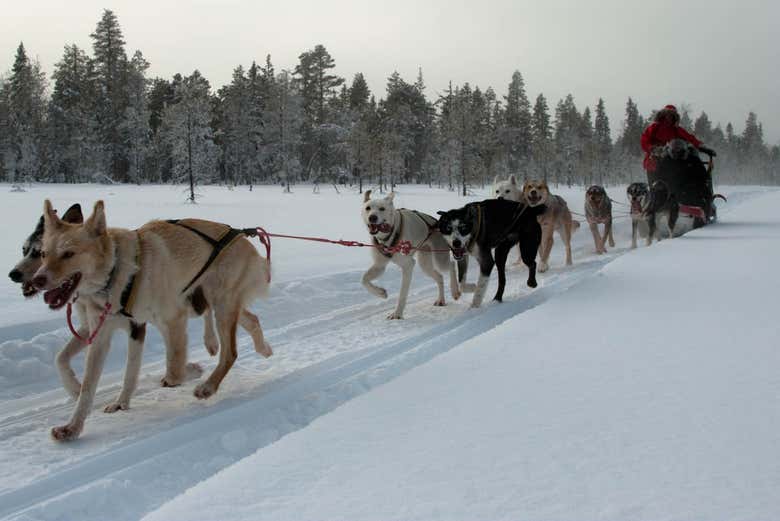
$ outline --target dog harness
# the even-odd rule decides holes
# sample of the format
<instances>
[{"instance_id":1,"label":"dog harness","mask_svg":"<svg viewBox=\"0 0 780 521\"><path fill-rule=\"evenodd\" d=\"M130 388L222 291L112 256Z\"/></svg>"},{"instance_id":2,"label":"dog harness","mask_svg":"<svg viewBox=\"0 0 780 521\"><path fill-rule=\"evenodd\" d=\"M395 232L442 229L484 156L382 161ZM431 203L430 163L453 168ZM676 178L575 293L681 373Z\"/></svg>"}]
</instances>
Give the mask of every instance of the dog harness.
<instances>
[{"instance_id":1,"label":"dog harness","mask_svg":"<svg viewBox=\"0 0 780 521\"><path fill-rule=\"evenodd\" d=\"M236 239L245 234L244 230L237 229L224 225L227 229L216 239L213 238L199 230L193 227L183 223L179 220L168 220L167 223L182 227L196 234L213 247L211 254L202 267L189 283L185 287L182 291L182 293L186 292L207 270L224 250L230 246Z\"/></svg>"},{"instance_id":2,"label":"dog harness","mask_svg":"<svg viewBox=\"0 0 780 521\"><path fill-rule=\"evenodd\" d=\"M141 250L140 243L140 235L136 231L137 237L136 255L135 262L138 268L129 278L127 283L123 289L120 298L120 303L121 307L119 313L127 317L132 318L131 312L134 302L136 294L136 276L140 269ZM116 260L103 290L106 294L114 281L116 274L117 265ZM115 245L115 259L117 247Z\"/></svg>"}]
</instances>

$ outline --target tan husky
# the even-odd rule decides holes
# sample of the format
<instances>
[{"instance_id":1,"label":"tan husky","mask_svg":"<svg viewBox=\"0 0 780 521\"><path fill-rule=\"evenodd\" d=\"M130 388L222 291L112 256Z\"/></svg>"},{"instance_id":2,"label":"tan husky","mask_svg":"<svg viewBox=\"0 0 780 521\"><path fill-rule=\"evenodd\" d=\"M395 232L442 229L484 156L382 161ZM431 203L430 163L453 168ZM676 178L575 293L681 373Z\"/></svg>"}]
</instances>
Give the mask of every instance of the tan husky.
<instances>
[{"instance_id":1,"label":"tan husky","mask_svg":"<svg viewBox=\"0 0 780 521\"><path fill-rule=\"evenodd\" d=\"M557 230L563 242L565 250L565 260L566 266L572 266L571 239L573 232L579 228L580 224L577 220L574 220L565 200L561 197L550 193L546 181L532 180L527 180L524 184L522 192L523 199L532 207L544 204L547 209L538 219L542 229L542 239L539 251L540 261L538 271L543 273L549 269L549 258L554 243L553 234Z\"/></svg>"},{"instance_id":2,"label":"tan husky","mask_svg":"<svg viewBox=\"0 0 780 521\"><path fill-rule=\"evenodd\" d=\"M207 380L196 387L194 394L199 400L213 395L237 357L236 328L239 323L252 334L257 351L266 356L271 354L270 346L265 342L259 320L244 310L254 299L267 293L271 267L242 233L223 224L193 219L174 222L153 221L134 231L107 227L103 201L96 202L92 215L81 224L67 223L58 217L47 199L44 204L44 225L42 265L32 281L36 288L45 290L44 300L52 309L59 309L77 298L84 323L95 336L87 351L84 375L76 407L69 423L52 429L52 436L60 441L79 437L91 407L113 330L127 328L127 317L140 324L151 322L160 330L166 344L167 369L162 382L164 386L178 386L187 376L187 321L190 310L213 311L220 345L218 365Z\"/></svg>"}]
</instances>

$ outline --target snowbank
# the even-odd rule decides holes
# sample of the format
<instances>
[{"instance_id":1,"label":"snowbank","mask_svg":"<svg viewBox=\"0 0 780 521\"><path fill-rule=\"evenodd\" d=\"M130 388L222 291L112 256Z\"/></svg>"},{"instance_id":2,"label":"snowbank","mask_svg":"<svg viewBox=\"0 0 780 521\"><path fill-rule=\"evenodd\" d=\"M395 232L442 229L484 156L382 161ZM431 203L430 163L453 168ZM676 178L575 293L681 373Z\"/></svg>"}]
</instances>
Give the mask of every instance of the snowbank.
<instances>
[{"instance_id":1,"label":"snowbank","mask_svg":"<svg viewBox=\"0 0 780 521\"><path fill-rule=\"evenodd\" d=\"M631 518L674 519L767 519L780 517L780 352L777 348L777 301L780 290L777 261L780 256L780 193L764 195L732 212L724 222L678 239L626 254L569 291L359 397L201 483L148 516L146 520L459 519L608 519Z\"/></svg>"}]
</instances>

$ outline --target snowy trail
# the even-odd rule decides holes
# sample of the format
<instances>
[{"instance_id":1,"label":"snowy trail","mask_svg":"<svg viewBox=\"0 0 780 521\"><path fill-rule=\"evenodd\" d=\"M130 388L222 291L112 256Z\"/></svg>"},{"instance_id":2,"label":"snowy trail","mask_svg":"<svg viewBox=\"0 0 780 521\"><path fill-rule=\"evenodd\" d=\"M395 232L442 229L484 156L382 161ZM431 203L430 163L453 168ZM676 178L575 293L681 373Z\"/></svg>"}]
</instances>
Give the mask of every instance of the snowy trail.
<instances>
[{"instance_id":1,"label":"snowy trail","mask_svg":"<svg viewBox=\"0 0 780 521\"><path fill-rule=\"evenodd\" d=\"M615 232L618 247L605 256L595 256L589 231L584 226L574 236L575 267L563 270L559 242L553 252L551 271L540 276L541 287L531 292L524 286L525 268L510 267L504 304L491 303L478 310L469 310L470 294L444 308L432 308L433 285L417 270L404 322L384 319L394 305L400 277L396 269L381 278L391 296L387 301L371 298L360 284L361 271L346 271L275 283L271 299L255 307L276 354L269 361L257 356L247 336L239 338L239 359L216 396L205 403L192 398L193 381L175 389L161 389L157 383L164 370L163 345L155 330L148 335L141 380L129 411L107 416L101 408L117 394L124 364L125 337L116 340L84 435L75 443L63 445L50 442L48 429L68 419L73 404L65 399L56 376L47 373L29 388L9 386L0 393L0 518L25 519L135 519L221 469L296 430L348 400L569 289L627 251L628 231L623 219ZM41 351L54 352L67 340L67 332L48 318L21 327L12 325L0 328L0 339L10 339L18 330L40 335L18 343L20 351L36 345ZM190 359L201 362L207 372L214 366L202 346L200 321L192 320L189 327ZM744 190L732 198L730 208L758 193ZM472 262L470 280L474 279L475 266Z\"/></svg>"},{"instance_id":2,"label":"snowy trail","mask_svg":"<svg viewBox=\"0 0 780 521\"><path fill-rule=\"evenodd\" d=\"M89 509L100 518L133 519L227 465L300 428L344 402L542 302L563 291L595 272L621 252L581 261L571 270L553 270L544 277L542 287L529 294L523 286L521 268L513 268L504 304L492 303L480 310L467 310L468 299L439 310L429 305L434 293L429 287L410 298L406 321L389 323L385 318L390 306L381 300L328 312L269 331L269 338L276 351L272 367L254 353L247 337L242 339L238 362L213 402L197 402L191 395L194 382L174 390L158 388L157 381L163 370L162 360L147 364L129 415L105 415L99 411L118 389L116 382L102 387L83 439L64 447L47 440L50 426L67 418L73 403L62 399L50 401L57 391L26 399L32 408L24 410L20 399L0 408L0 452L26 462L28 467L0 480L0 517L16 515L35 505L34 518L45 518L49 507L40 503L50 499L65 503L52 511L72 510L75 495L92 495L79 487L98 487L110 497L131 494L134 506L120 503ZM80 512L79 519L90 519L88 512Z\"/></svg>"}]
</instances>

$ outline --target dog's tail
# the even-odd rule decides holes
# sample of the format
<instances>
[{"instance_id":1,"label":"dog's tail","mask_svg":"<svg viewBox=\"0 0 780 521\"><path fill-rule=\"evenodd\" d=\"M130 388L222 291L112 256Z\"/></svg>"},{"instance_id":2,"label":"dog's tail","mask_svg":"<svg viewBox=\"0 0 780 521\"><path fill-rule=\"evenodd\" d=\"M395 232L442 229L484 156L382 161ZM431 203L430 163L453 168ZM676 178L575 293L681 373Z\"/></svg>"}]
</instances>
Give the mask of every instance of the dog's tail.
<instances>
[{"instance_id":1,"label":"dog's tail","mask_svg":"<svg viewBox=\"0 0 780 521\"><path fill-rule=\"evenodd\" d=\"M581 224L579 220L572 219L571 224L571 232L573 232L580 228Z\"/></svg>"},{"instance_id":2,"label":"dog's tail","mask_svg":"<svg viewBox=\"0 0 780 521\"><path fill-rule=\"evenodd\" d=\"M714 194L711 199L713 201L715 201L717 199L721 199L725 202L728 202L727 198L724 195L720 194Z\"/></svg>"}]
</instances>

